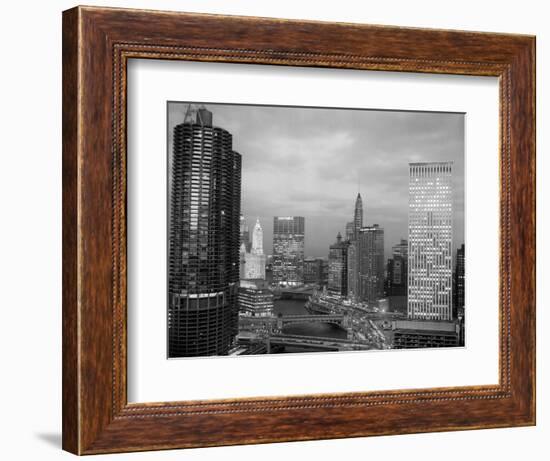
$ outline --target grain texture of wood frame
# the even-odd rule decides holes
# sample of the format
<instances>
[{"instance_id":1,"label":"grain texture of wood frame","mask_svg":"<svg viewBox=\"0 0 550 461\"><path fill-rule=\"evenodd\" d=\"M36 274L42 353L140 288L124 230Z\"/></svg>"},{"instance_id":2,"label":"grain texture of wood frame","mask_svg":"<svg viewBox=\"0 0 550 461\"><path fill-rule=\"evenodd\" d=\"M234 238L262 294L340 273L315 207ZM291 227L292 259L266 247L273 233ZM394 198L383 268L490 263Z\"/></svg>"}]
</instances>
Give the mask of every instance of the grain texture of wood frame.
<instances>
[{"instance_id":1,"label":"grain texture of wood frame","mask_svg":"<svg viewBox=\"0 0 550 461\"><path fill-rule=\"evenodd\" d=\"M529 36L330 23L86 7L79 7L63 12L63 449L78 454L85 454L301 440L531 425L535 424L535 37ZM126 66L129 58L205 61L471 75L498 76L500 88L500 282L499 385L285 397L128 404L126 396Z\"/></svg>"}]
</instances>

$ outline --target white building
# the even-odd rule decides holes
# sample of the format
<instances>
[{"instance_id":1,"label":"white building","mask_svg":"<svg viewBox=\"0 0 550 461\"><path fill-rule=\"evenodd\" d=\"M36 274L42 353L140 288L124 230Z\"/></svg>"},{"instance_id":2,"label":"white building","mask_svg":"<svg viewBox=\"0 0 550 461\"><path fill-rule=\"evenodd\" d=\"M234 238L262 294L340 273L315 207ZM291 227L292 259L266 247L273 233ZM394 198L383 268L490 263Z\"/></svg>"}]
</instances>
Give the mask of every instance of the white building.
<instances>
[{"instance_id":1,"label":"white building","mask_svg":"<svg viewBox=\"0 0 550 461\"><path fill-rule=\"evenodd\" d=\"M435 320L452 320L452 225L453 219L452 162L435 162L431 163L409 163L408 266L408 317L412 319Z\"/></svg>"},{"instance_id":2,"label":"white building","mask_svg":"<svg viewBox=\"0 0 550 461\"><path fill-rule=\"evenodd\" d=\"M247 252L245 246L241 244L241 259L242 263L241 270L241 279L265 279L266 257L263 251L263 231L258 218L254 227L252 235L252 243L250 252Z\"/></svg>"}]
</instances>

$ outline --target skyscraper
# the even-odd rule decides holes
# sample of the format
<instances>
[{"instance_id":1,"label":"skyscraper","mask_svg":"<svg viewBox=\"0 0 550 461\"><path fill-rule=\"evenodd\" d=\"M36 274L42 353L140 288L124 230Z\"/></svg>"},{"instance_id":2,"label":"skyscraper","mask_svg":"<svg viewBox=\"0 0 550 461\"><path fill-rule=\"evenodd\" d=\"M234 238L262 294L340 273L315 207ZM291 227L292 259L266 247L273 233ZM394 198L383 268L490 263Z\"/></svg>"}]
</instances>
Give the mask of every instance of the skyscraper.
<instances>
[{"instance_id":1,"label":"skyscraper","mask_svg":"<svg viewBox=\"0 0 550 461\"><path fill-rule=\"evenodd\" d=\"M341 296L347 296L347 288L348 276L347 272L348 268L348 249L349 243L346 241L342 241L341 233L338 233L336 242L330 246L329 253L328 284L327 288L330 293Z\"/></svg>"},{"instance_id":2,"label":"skyscraper","mask_svg":"<svg viewBox=\"0 0 550 461\"><path fill-rule=\"evenodd\" d=\"M453 218L452 201L452 162L435 162L431 163L409 163L409 224L408 228L409 238L408 267L408 317L412 319L435 320L452 320L452 222Z\"/></svg>"},{"instance_id":3,"label":"skyscraper","mask_svg":"<svg viewBox=\"0 0 550 461\"><path fill-rule=\"evenodd\" d=\"M401 239L399 243L395 244L392 248L392 258L388 259L387 269L385 293L388 298L389 304L392 311L407 312L407 295L408 273L408 243L406 239Z\"/></svg>"},{"instance_id":4,"label":"skyscraper","mask_svg":"<svg viewBox=\"0 0 550 461\"><path fill-rule=\"evenodd\" d=\"M252 242L250 251L244 251L244 267L240 277L243 279L265 279L266 275L266 257L263 251L263 231L258 217L254 227L252 237ZM241 244L241 261L243 257L242 253L245 248L244 244Z\"/></svg>"},{"instance_id":5,"label":"skyscraper","mask_svg":"<svg viewBox=\"0 0 550 461\"><path fill-rule=\"evenodd\" d=\"M371 304L375 303L384 296L384 274L385 270L384 263L384 229L375 224L372 226L367 226L360 229L358 241L359 249L359 296L361 301Z\"/></svg>"},{"instance_id":6,"label":"skyscraper","mask_svg":"<svg viewBox=\"0 0 550 461\"><path fill-rule=\"evenodd\" d=\"M349 241L348 249L347 270L347 278L348 276L347 285L347 297L352 300L357 301L359 298L359 254L358 241L354 239L354 240Z\"/></svg>"},{"instance_id":7,"label":"skyscraper","mask_svg":"<svg viewBox=\"0 0 550 461\"><path fill-rule=\"evenodd\" d=\"M304 217L299 217L285 216L287 217L275 216L273 223L273 257L272 261L273 273L273 282L284 285L299 285L303 283L303 269L305 245L305 221Z\"/></svg>"},{"instance_id":8,"label":"skyscraper","mask_svg":"<svg viewBox=\"0 0 550 461\"><path fill-rule=\"evenodd\" d=\"M347 285L347 297L356 301L359 297L360 288L359 283L360 261L359 235L360 230L363 226L363 205L361 196L358 192L356 199L354 209L354 217L353 221L346 224L346 238L350 243L348 249Z\"/></svg>"},{"instance_id":9,"label":"skyscraper","mask_svg":"<svg viewBox=\"0 0 550 461\"><path fill-rule=\"evenodd\" d=\"M238 312L237 295L239 276L239 232L241 169L241 156L232 150L232 137L229 132L212 124L212 113L204 108L195 109L189 106L183 122L175 127L173 133L173 150L170 162L170 197L168 287L168 357L219 355L227 354L237 331Z\"/></svg>"},{"instance_id":10,"label":"skyscraper","mask_svg":"<svg viewBox=\"0 0 550 461\"><path fill-rule=\"evenodd\" d=\"M465 246L463 243L457 250L455 273L455 311L453 315L454 319L464 316L465 296Z\"/></svg>"},{"instance_id":11,"label":"skyscraper","mask_svg":"<svg viewBox=\"0 0 550 461\"><path fill-rule=\"evenodd\" d=\"M363 206L362 199L360 193L358 193L355 204L354 217L354 240L358 240L360 230L363 226Z\"/></svg>"}]
</instances>

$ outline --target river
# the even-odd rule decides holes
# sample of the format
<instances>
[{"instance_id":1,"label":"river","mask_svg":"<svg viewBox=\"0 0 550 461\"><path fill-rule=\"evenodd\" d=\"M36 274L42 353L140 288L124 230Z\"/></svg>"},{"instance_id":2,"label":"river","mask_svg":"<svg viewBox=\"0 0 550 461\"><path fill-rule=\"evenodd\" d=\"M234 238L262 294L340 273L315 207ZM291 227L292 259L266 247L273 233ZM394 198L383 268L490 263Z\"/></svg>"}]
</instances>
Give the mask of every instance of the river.
<instances>
[{"instance_id":1,"label":"river","mask_svg":"<svg viewBox=\"0 0 550 461\"><path fill-rule=\"evenodd\" d=\"M311 323L297 324L285 326L282 333L297 335L302 335L345 339L347 335L346 331L337 325L322 323L315 323ZM274 302L274 310L275 314L291 315L295 315L310 314L305 308L305 301L299 300L280 299Z\"/></svg>"}]
</instances>

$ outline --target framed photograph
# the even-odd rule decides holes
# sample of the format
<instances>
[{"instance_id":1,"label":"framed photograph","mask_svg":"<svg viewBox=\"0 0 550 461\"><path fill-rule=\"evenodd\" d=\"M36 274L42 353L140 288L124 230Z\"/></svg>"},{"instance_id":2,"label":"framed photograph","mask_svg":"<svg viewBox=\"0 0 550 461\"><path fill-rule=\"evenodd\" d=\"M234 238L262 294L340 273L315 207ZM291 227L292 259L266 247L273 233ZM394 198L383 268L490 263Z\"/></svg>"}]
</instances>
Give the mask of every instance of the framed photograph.
<instances>
[{"instance_id":1,"label":"framed photograph","mask_svg":"<svg viewBox=\"0 0 550 461\"><path fill-rule=\"evenodd\" d=\"M535 424L535 38L530 36L88 7L77 7L63 13L63 449L78 454L86 454L531 425Z\"/></svg>"}]
</instances>

